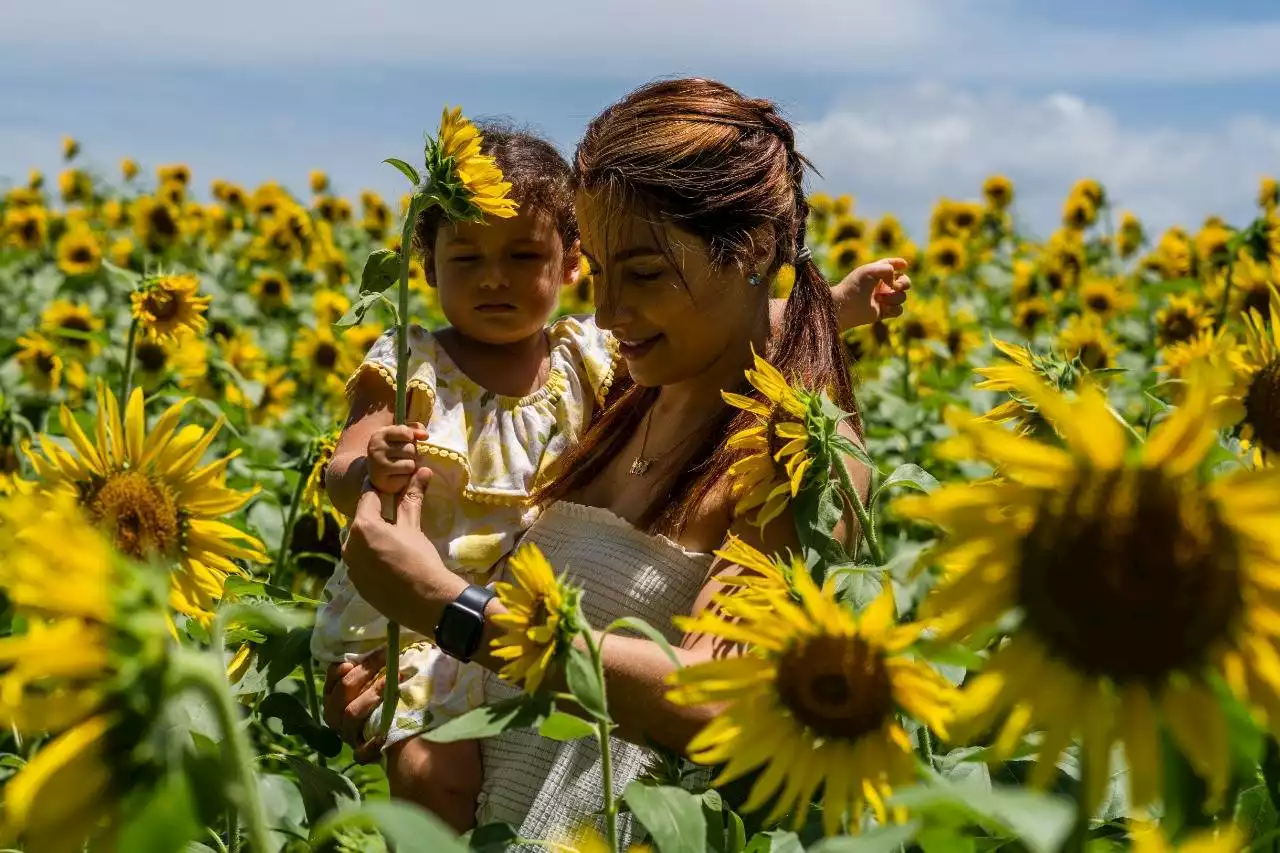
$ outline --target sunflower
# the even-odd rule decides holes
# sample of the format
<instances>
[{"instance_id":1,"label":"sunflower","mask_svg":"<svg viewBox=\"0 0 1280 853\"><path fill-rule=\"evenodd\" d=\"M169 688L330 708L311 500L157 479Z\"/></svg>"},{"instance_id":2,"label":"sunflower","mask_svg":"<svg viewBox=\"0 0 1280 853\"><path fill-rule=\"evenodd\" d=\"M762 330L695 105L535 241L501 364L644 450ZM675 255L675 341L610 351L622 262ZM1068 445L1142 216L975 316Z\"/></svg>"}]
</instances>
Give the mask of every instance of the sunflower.
<instances>
[{"instance_id":1,"label":"sunflower","mask_svg":"<svg viewBox=\"0 0 1280 853\"><path fill-rule=\"evenodd\" d=\"M1257 200L1260 207L1268 213L1280 206L1280 184L1275 177L1265 176L1260 179Z\"/></svg>"},{"instance_id":2,"label":"sunflower","mask_svg":"<svg viewBox=\"0 0 1280 853\"><path fill-rule=\"evenodd\" d=\"M1256 260L1249 252L1241 252L1232 270L1232 290L1231 297L1234 310L1245 318L1252 310L1265 317L1269 309L1271 282L1280 283L1280 256L1273 257L1270 262ZM1218 291L1219 297L1222 291L1219 287Z\"/></svg>"},{"instance_id":3,"label":"sunflower","mask_svg":"<svg viewBox=\"0 0 1280 853\"><path fill-rule=\"evenodd\" d=\"M60 387L63 375L64 363L50 341L36 331L18 337L16 341L20 348L17 355L17 360L26 378L36 389L46 393L56 390Z\"/></svg>"},{"instance_id":4,"label":"sunflower","mask_svg":"<svg viewBox=\"0 0 1280 853\"><path fill-rule=\"evenodd\" d=\"M1014 199L1014 188L1011 180L1003 175L992 175L986 179L982 187L983 194L989 206L998 211L1002 211L1008 208Z\"/></svg>"},{"instance_id":5,"label":"sunflower","mask_svg":"<svg viewBox=\"0 0 1280 853\"><path fill-rule=\"evenodd\" d=\"M1059 229L1049 238L1041 264L1041 276L1055 299L1062 299L1066 292L1077 288L1086 265L1085 244L1081 233L1070 229Z\"/></svg>"},{"instance_id":6,"label":"sunflower","mask_svg":"<svg viewBox=\"0 0 1280 853\"><path fill-rule=\"evenodd\" d=\"M1085 178L1077 181L1071 189L1069 195L1082 197L1096 208L1100 208L1106 204L1106 193L1101 183L1095 179Z\"/></svg>"},{"instance_id":7,"label":"sunflower","mask_svg":"<svg viewBox=\"0 0 1280 853\"><path fill-rule=\"evenodd\" d=\"M108 533L119 550L133 559L153 559L171 567L169 602L174 611L207 621L227 576L246 572L232 560L265 561L265 553L260 541L219 519L239 510L258 490L241 492L225 486L226 467L235 454L201 465L201 461L223 424L221 418L210 430L191 424L178 428L181 412L191 398L180 400L162 414L149 434L145 428L143 391L136 387L128 400L123 421L115 395L99 383L95 442L88 438L65 405L59 409L59 422L74 451L68 451L44 435L38 439L42 454L26 447L27 455L47 490L63 490L75 495L88 516Z\"/></svg>"},{"instance_id":8,"label":"sunflower","mask_svg":"<svg viewBox=\"0 0 1280 853\"><path fill-rule=\"evenodd\" d=\"M337 445L340 430L319 437L313 442L312 461L311 468L304 485L301 501L316 522L317 536L324 537L325 517L331 515L336 523L342 525L345 520L343 516L329 501L325 485L325 476Z\"/></svg>"},{"instance_id":9,"label":"sunflower","mask_svg":"<svg viewBox=\"0 0 1280 853\"><path fill-rule=\"evenodd\" d=\"M182 183L174 181L167 181L162 183L156 191L157 197L178 210L182 210L184 202L186 198L186 185Z\"/></svg>"},{"instance_id":10,"label":"sunflower","mask_svg":"<svg viewBox=\"0 0 1280 853\"><path fill-rule=\"evenodd\" d=\"M1040 372L1035 354L1028 348L992 338L992 346L1013 363L998 363L980 367L973 371L983 379L973 385L974 390L1008 393L1018 390L1020 378L1028 372ZM1023 396L1011 393L1011 399L1004 401L979 417L979 420L995 423L1004 423L1014 419L1018 424L1018 432L1023 434L1035 431L1042 422L1033 404Z\"/></svg>"},{"instance_id":11,"label":"sunflower","mask_svg":"<svg viewBox=\"0 0 1280 853\"><path fill-rule=\"evenodd\" d=\"M202 334L208 324L204 316L212 297L197 295L200 280L193 274L180 274L155 277L144 282L141 288L131 293L132 315L143 331L145 339L161 341L173 340L182 329Z\"/></svg>"},{"instance_id":12,"label":"sunflower","mask_svg":"<svg viewBox=\"0 0 1280 853\"><path fill-rule=\"evenodd\" d=\"M1230 776L1227 723L1210 683L1218 673L1247 702L1275 721L1280 710L1280 684L1274 671L1280 603L1273 592L1280 580L1280 469L1239 470L1207 483L1201 476L1201 463L1217 441L1212 407L1220 380L1212 366L1200 364L1188 384L1185 403L1157 426L1137 453L1128 453L1127 434L1114 417L1102 392L1090 385L1071 402L1028 374L1020 389L1065 439L1065 449L1014 435L998 426L961 418L952 420L975 456L996 467L1001 479L943 486L927 496L899 498L893 509L907 519L932 522L950 532L933 555L949 572L921 609L944 638L965 637L1010 616L1017 619L1010 636L963 692L952 733L963 742L1003 719L990 752L995 761L1009 755L1030 727L1044 730L1031 784L1044 785L1056 775L1056 759L1078 733L1082 739L1085 808L1095 809L1105 788L1113 743L1125 747L1132 804L1142 807L1159 795L1161 775L1158 720L1163 722L1217 801Z\"/></svg>"},{"instance_id":13,"label":"sunflower","mask_svg":"<svg viewBox=\"0 0 1280 853\"><path fill-rule=\"evenodd\" d=\"M943 342L950 356L950 363L960 365L965 364L974 350L981 346L982 339L977 330L977 319L969 309L960 309L948 315Z\"/></svg>"},{"instance_id":14,"label":"sunflower","mask_svg":"<svg viewBox=\"0 0 1280 853\"><path fill-rule=\"evenodd\" d=\"M794 574L798 601L776 596L764 606L738 605L730 622L710 611L677 619L678 628L744 645L749 649L740 657L726 657L682 668L668 676L668 700L682 706L729 703L689 744L689 757L701 764L726 764L713 784L720 785L762 768L743 809L753 811L775 799L765 822L774 822L791 810L796 828L807 818L809 804L820 784L823 788L823 830L828 836L840 832L847 811L851 813L850 827L857 829L868 806L881 823L903 820L902 810L885 807L893 789L916 779L916 765L909 738L896 718L900 709L945 737L954 689L925 664L904 654L921 633L921 624L896 625L893 595L889 589L857 616L836 601L832 590L820 591L806 571Z\"/></svg>"},{"instance_id":15,"label":"sunflower","mask_svg":"<svg viewBox=\"0 0 1280 853\"><path fill-rule=\"evenodd\" d=\"M1041 323L1053 316L1053 306L1044 298L1036 296L1018 302L1014 310L1014 325L1026 336L1032 335Z\"/></svg>"},{"instance_id":16,"label":"sunflower","mask_svg":"<svg viewBox=\"0 0 1280 853\"><path fill-rule=\"evenodd\" d=\"M328 289L322 289L315 292L312 300L313 310L320 325L331 325L337 322L350 308L350 300L340 291Z\"/></svg>"},{"instance_id":17,"label":"sunflower","mask_svg":"<svg viewBox=\"0 0 1280 853\"><path fill-rule=\"evenodd\" d=\"M126 157L121 159L120 164L120 168L122 176L126 182L132 181L140 172L138 164L133 158Z\"/></svg>"},{"instance_id":18,"label":"sunflower","mask_svg":"<svg viewBox=\"0 0 1280 853\"><path fill-rule=\"evenodd\" d=\"M1229 825L1224 828L1211 827L1194 832L1176 845L1166 837L1162 828L1155 823L1147 820L1137 820L1130 823L1130 840L1132 853L1241 853L1249 848L1246 837L1236 825Z\"/></svg>"},{"instance_id":19,"label":"sunflower","mask_svg":"<svg viewBox=\"0 0 1280 853\"><path fill-rule=\"evenodd\" d=\"M1234 380L1227 402L1227 414L1231 421L1242 424L1242 438L1258 444L1267 458L1280 454L1280 290L1272 287L1268 323L1258 312L1251 312L1244 322L1244 344L1229 354Z\"/></svg>"},{"instance_id":20,"label":"sunflower","mask_svg":"<svg viewBox=\"0 0 1280 853\"><path fill-rule=\"evenodd\" d=\"M97 237L86 227L71 227L57 240L56 249L57 262L60 270L70 276L86 275L94 273L99 269L102 259L102 247Z\"/></svg>"},{"instance_id":21,"label":"sunflower","mask_svg":"<svg viewBox=\"0 0 1280 853\"><path fill-rule=\"evenodd\" d=\"M854 239L840 242L833 243L828 251L829 262L836 271L841 276L861 264L866 255L866 248L864 244Z\"/></svg>"},{"instance_id":22,"label":"sunflower","mask_svg":"<svg viewBox=\"0 0 1280 853\"><path fill-rule=\"evenodd\" d=\"M1091 278L1082 282L1079 292L1079 303L1085 310L1100 317L1105 321L1132 308L1136 301L1134 295L1122 289L1115 279Z\"/></svg>"},{"instance_id":23,"label":"sunflower","mask_svg":"<svg viewBox=\"0 0 1280 853\"><path fill-rule=\"evenodd\" d=\"M1169 297L1167 304L1155 316L1157 344L1163 347L1176 343L1188 341L1204 330L1212 326L1212 318L1196 298L1189 295L1175 295Z\"/></svg>"},{"instance_id":24,"label":"sunflower","mask_svg":"<svg viewBox=\"0 0 1280 853\"><path fill-rule=\"evenodd\" d=\"M1071 194L1064 203L1062 219L1064 227L1077 231L1082 231L1092 225L1097 220L1097 206L1085 195Z\"/></svg>"},{"instance_id":25,"label":"sunflower","mask_svg":"<svg viewBox=\"0 0 1280 853\"><path fill-rule=\"evenodd\" d=\"M726 588L715 600L722 613L732 617L740 604L765 608L778 596L794 598L798 595L792 577L796 572L808 573L809 569L800 557L793 554L789 562L769 557L740 538L731 534L726 545L713 553L727 563L749 570L745 573L718 575L713 579Z\"/></svg>"},{"instance_id":26,"label":"sunflower","mask_svg":"<svg viewBox=\"0 0 1280 853\"><path fill-rule=\"evenodd\" d=\"M309 174L308 179L309 185L313 193L318 195L326 191L329 186L329 177L323 170L312 170Z\"/></svg>"},{"instance_id":27,"label":"sunflower","mask_svg":"<svg viewBox=\"0 0 1280 853\"><path fill-rule=\"evenodd\" d=\"M865 231L865 223L852 216L843 216L838 218L833 222L829 236L830 242L835 243L846 241L861 241Z\"/></svg>"},{"instance_id":28,"label":"sunflower","mask_svg":"<svg viewBox=\"0 0 1280 853\"><path fill-rule=\"evenodd\" d=\"M252 331L245 329L226 336L215 336L223 360L237 372L246 377L257 376L266 366L267 356L264 350L256 344Z\"/></svg>"},{"instance_id":29,"label":"sunflower","mask_svg":"<svg viewBox=\"0 0 1280 853\"><path fill-rule=\"evenodd\" d=\"M267 311L290 305L292 301L292 289L286 277L273 270L269 270L258 275L250 286L249 291L257 302L260 309Z\"/></svg>"},{"instance_id":30,"label":"sunflower","mask_svg":"<svg viewBox=\"0 0 1280 853\"><path fill-rule=\"evenodd\" d=\"M1141 223L1133 213L1125 211L1121 216L1117 239L1117 249L1121 258L1127 259L1135 255L1145 241L1145 234Z\"/></svg>"},{"instance_id":31,"label":"sunflower","mask_svg":"<svg viewBox=\"0 0 1280 853\"><path fill-rule=\"evenodd\" d=\"M1059 335L1059 343L1068 358L1078 359L1086 370L1100 370L1113 367L1119 350L1115 342L1107 332L1101 318L1095 314L1071 315Z\"/></svg>"},{"instance_id":32,"label":"sunflower","mask_svg":"<svg viewBox=\"0 0 1280 853\"><path fill-rule=\"evenodd\" d=\"M98 352L100 346L96 341L79 335L92 335L103 328L103 320L95 316L87 305L78 304L62 298L51 303L40 316L43 330L52 336L62 338L63 344L73 349L83 358L90 358Z\"/></svg>"},{"instance_id":33,"label":"sunflower","mask_svg":"<svg viewBox=\"0 0 1280 853\"><path fill-rule=\"evenodd\" d=\"M1194 241L1197 257L1203 268L1212 269L1224 267L1229 262L1228 243L1233 233L1219 222L1212 221L1207 223L1196 236Z\"/></svg>"},{"instance_id":34,"label":"sunflower","mask_svg":"<svg viewBox=\"0 0 1280 853\"><path fill-rule=\"evenodd\" d=\"M885 214L872 229L872 242L876 249L887 251L891 250L903 240L905 233L899 220L891 214Z\"/></svg>"},{"instance_id":35,"label":"sunflower","mask_svg":"<svg viewBox=\"0 0 1280 853\"><path fill-rule=\"evenodd\" d=\"M299 366L310 378L313 384L322 384L326 378L336 376L342 377L344 381L355 370L354 358L348 346L344 346L344 341L339 341L328 326L320 326L314 329L306 328L299 329L293 345L292 356Z\"/></svg>"},{"instance_id":36,"label":"sunflower","mask_svg":"<svg viewBox=\"0 0 1280 853\"><path fill-rule=\"evenodd\" d=\"M44 246L48 233L48 215L44 208L37 206L25 206L7 207L4 215L2 231L5 237L5 242L20 249L31 250L40 250Z\"/></svg>"},{"instance_id":37,"label":"sunflower","mask_svg":"<svg viewBox=\"0 0 1280 853\"><path fill-rule=\"evenodd\" d=\"M171 164L157 167L157 174L158 180L161 184L170 183L179 184L184 187L188 186L191 181L191 168L185 164Z\"/></svg>"},{"instance_id":38,"label":"sunflower","mask_svg":"<svg viewBox=\"0 0 1280 853\"><path fill-rule=\"evenodd\" d=\"M1232 335L1225 329L1216 330L1205 329L1186 341L1176 342L1160 350L1160 364L1155 368L1157 372L1165 373L1174 379L1183 379L1191 365L1200 360L1218 361L1228 363L1237 346Z\"/></svg>"},{"instance_id":39,"label":"sunflower","mask_svg":"<svg viewBox=\"0 0 1280 853\"><path fill-rule=\"evenodd\" d=\"M1180 228L1171 228L1162 235L1146 265L1166 279L1174 279L1192 276L1195 274L1195 258L1190 238Z\"/></svg>"},{"instance_id":40,"label":"sunflower","mask_svg":"<svg viewBox=\"0 0 1280 853\"><path fill-rule=\"evenodd\" d=\"M929 269L935 271L944 276L953 274L966 266L967 262L967 253L963 243L956 239L948 237L941 237L930 242L926 251L926 261Z\"/></svg>"},{"instance_id":41,"label":"sunflower","mask_svg":"<svg viewBox=\"0 0 1280 853\"><path fill-rule=\"evenodd\" d=\"M155 576L121 562L68 498L41 494L0 501L0 587L14 609L25 616L28 629L0 640L0 718L19 734L35 737L49 731L53 736L5 783L0 845L36 851L74 851L93 838L109 838L115 830L118 803L132 786L149 784L156 776L156 767L138 749L163 700L166 645Z\"/></svg>"},{"instance_id":42,"label":"sunflower","mask_svg":"<svg viewBox=\"0 0 1280 853\"><path fill-rule=\"evenodd\" d=\"M514 582L501 581L495 584L495 591L506 612L493 616L490 621L507 632L491 641L492 655L507 662L499 673L502 678L514 682L522 682L526 692L533 693L537 691L552 664L568 647L576 597L557 580L550 564L536 545L528 544L517 549L508 560L507 569Z\"/></svg>"},{"instance_id":43,"label":"sunflower","mask_svg":"<svg viewBox=\"0 0 1280 853\"><path fill-rule=\"evenodd\" d=\"M91 198L93 190L91 180L87 174L77 169L66 169L59 174L59 191L63 201L68 204L88 202Z\"/></svg>"},{"instance_id":44,"label":"sunflower","mask_svg":"<svg viewBox=\"0 0 1280 853\"><path fill-rule=\"evenodd\" d=\"M144 196L137 199L132 206L133 229L140 243L152 252L159 252L174 245L180 236L179 213L176 208L160 199L149 196Z\"/></svg>"},{"instance_id":45,"label":"sunflower","mask_svg":"<svg viewBox=\"0 0 1280 853\"><path fill-rule=\"evenodd\" d=\"M297 390L297 383L289 377L287 367L277 366L267 369L261 373L243 374L245 378L257 384L261 389L256 398L247 395L244 389L234 381L224 387L228 404L248 410L249 421L254 424L278 424L286 417Z\"/></svg>"},{"instance_id":46,"label":"sunflower","mask_svg":"<svg viewBox=\"0 0 1280 853\"><path fill-rule=\"evenodd\" d=\"M727 447L747 454L730 465L729 474L733 482L732 496L737 498L733 515L741 516L755 509L754 525L763 528L785 510L790 500L796 496L812 461L807 449L808 435L805 419L807 406L781 373L753 350L754 368L744 372L750 385L764 397L764 401L725 391L721 395L729 405L755 415L759 423L739 431L728 439Z\"/></svg>"},{"instance_id":47,"label":"sunflower","mask_svg":"<svg viewBox=\"0 0 1280 853\"><path fill-rule=\"evenodd\" d=\"M428 170L432 179L429 189L439 195L437 199L452 219L469 219L488 215L508 219L516 215L517 203L509 197L511 184L503 179L502 173L492 156L481 153L481 135L473 123L462 115L460 108L444 109L436 141L428 146Z\"/></svg>"}]
</instances>

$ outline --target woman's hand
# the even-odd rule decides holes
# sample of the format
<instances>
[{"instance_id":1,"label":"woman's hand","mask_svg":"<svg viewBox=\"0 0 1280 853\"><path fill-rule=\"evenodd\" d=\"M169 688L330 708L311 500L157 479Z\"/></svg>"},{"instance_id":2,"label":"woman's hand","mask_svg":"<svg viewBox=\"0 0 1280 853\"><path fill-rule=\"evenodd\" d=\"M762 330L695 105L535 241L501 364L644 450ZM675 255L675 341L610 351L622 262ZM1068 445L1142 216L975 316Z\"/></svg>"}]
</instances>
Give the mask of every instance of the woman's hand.
<instances>
[{"instance_id":1,"label":"woman's hand","mask_svg":"<svg viewBox=\"0 0 1280 853\"><path fill-rule=\"evenodd\" d=\"M468 584L445 567L434 545L423 533L421 527L423 496L432 473L429 468L420 468L413 475L406 488L396 497L396 520L390 523L384 519L381 507L382 494L369 484L360 497L342 553L352 583L365 600L390 620L406 626L426 636L432 635L444 609Z\"/></svg>"},{"instance_id":2,"label":"woman's hand","mask_svg":"<svg viewBox=\"0 0 1280 853\"><path fill-rule=\"evenodd\" d=\"M328 668L323 693L323 717L326 725L340 734L342 740L353 748L356 760L361 763L374 763L380 760L380 741L376 738L366 740L363 734L368 720L375 709L380 705L385 677L386 648L382 647L357 662L346 661L333 664Z\"/></svg>"},{"instance_id":3,"label":"woman's hand","mask_svg":"<svg viewBox=\"0 0 1280 853\"><path fill-rule=\"evenodd\" d=\"M370 435L367 447L367 475L374 488L384 493L395 494L405 489L418 466L418 457L415 442L427 439L427 431L421 423L399 425L388 425L379 428Z\"/></svg>"},{"instance_id":4,"label":"woman's hand","mask_svg":"<svg viewBox=\"0 0 1280 853\"><path fill-rule=\"evenodd\" d=\"M857 267L831 290L837 309L839 326L845 330L902 315L911 285L910 277L905 273L909 263L903 258L886 258Z\"/></svg>"}]
</instances>

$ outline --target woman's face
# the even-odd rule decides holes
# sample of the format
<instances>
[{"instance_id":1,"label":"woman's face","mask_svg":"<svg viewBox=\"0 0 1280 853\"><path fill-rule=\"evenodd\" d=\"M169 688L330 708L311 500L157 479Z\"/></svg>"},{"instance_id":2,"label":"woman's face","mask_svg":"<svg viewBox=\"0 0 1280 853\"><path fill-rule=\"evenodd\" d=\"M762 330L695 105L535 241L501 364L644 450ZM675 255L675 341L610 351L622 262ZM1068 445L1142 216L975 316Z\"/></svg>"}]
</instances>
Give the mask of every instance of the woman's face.
<instances>
[{"instance_id":1,"label":"woman's face","mask_svg":"<svg viewBox=\"0 0 1280 853\"><path fill-rule=\"evenodd\" d=\"M450 323L466 337L492 344L507 344L521 341L541 331L556 308L560 288L577 280L578 272L577 256L566 252L552 217L541 211L530 211L508 219L488 218L483 222L441 225L434 244L431 285L438 287L441 309Z\"/></svg>"},{"instance_id":2,"label":"woman's face","mask_svg":"<svg viewBox=\"0 0 1280 853\"><path fill-rule=\"evenodd\" d=\"M652 387L674 384L705 375L739 370L749 355L748 345L754 335L767 328L768 288L750 286L743 271L733 263L718 269L712 263L707 244L698 237L668 223L653 223L595 195L579 192L577 208L584 252L593 272L597 323L617 338L631 377L640 385Z\"/></svg>"}]
</instances>

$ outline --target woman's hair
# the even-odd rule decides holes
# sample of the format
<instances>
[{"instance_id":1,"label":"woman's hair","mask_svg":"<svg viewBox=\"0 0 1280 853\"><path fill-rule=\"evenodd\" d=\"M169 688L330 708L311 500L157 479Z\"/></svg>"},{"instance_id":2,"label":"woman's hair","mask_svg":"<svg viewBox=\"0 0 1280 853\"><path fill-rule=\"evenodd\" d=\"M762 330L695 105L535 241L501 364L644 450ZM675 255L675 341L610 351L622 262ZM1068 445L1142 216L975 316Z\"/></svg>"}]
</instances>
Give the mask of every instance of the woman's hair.
<instances>
[{"instance_id":1,"label":"woman's hair","mask_svg":"<svg viewBox=\"0 0 1280 853\"><path fill-rule=\"evenodd\" d=\"M768 100L750 99L721 83L703 79L681 79L647 84L603 112L590 125L576 151L574 169L579 188L640 210L653 220L668 222L706 241L714 265L754 266L757 239L768 238L775 249L766 271L770 277L785 263L796 264L796 281L787 301L781 328L770 337L766 358L791 380L813 389L824 389L846 410L855 411L846 353L840 337L829 287L811 258L796 263L805 243L808 209L802 180L809 162L795 150L793 129ZM557 475L535 493L539 504L561 499L589 482L618 454L656 400L659 390L626 383L557 467ZM639 523L651 531L680 532L700 500L724 477L738 453L725 448L727 436L754 423L754 416L727 407L701 432L702 440L667 488L642 515ZM739 390L761 399L748 385Z\"/></svg>"},{"instance_id":2,"label":"woman's hair","mask_svg":"<svg viewBox=\"0 0 1280 853\"><path fill-rule=\"evenodd\" d=\"M569 165L553 144L526 130L519 130L506 123L489 121L476 123L482 137L481 152L494 158L504 177L512 186L510 194L518 203L520 215L540 210L550 216L567 251L580 237L574 210L574 189L572 172ZM434 205L420 215L415 227L414 244L425 258L433 251L442 216L440 209Z\"/></svg>"}]
</instances>

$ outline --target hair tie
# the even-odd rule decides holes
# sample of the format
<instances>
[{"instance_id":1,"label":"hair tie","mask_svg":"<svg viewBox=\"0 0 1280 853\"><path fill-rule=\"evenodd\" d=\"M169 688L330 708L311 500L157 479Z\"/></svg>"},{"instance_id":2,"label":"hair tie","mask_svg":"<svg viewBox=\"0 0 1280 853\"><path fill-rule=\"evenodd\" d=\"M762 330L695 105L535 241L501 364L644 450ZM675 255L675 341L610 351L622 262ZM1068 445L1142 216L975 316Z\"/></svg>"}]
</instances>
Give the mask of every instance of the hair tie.
<instances>
[{"instance_id":1,"label":"hair tie","mask_svg":"<svg viewBox=\"0 0 1280 853\"><path fill-rule=\"evenodd\" d=\"M812 252L806 244L797 252L795 261L798 266L809 262L812 258Z\"/></svg>"}]
</instances>

